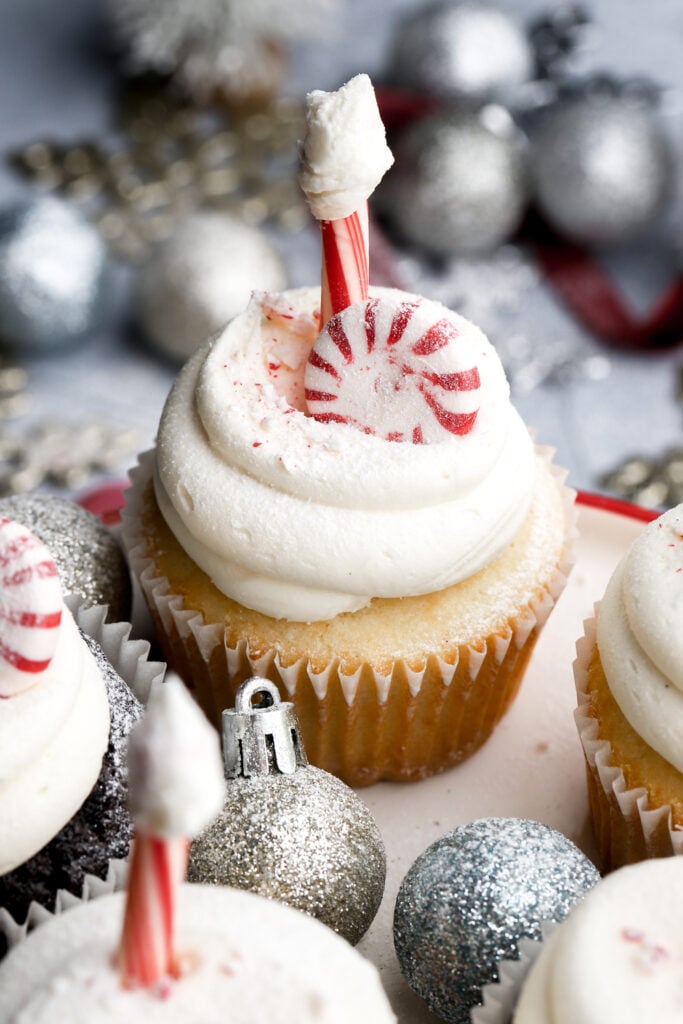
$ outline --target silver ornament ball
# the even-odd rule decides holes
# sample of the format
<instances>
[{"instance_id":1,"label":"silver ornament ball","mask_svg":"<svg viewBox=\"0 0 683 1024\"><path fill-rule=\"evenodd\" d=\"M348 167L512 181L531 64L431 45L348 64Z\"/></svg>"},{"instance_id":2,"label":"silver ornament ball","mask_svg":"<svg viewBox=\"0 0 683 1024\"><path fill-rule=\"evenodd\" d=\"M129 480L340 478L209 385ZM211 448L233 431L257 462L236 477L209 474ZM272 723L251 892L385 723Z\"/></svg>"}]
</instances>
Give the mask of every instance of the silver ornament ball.
<instances>
[{"instance_id":1,"label":"silver ornament ball","mask_svg":"<svg viewBox=\"0 0 683 1024\"><path fill-rule=\"evenodd\" d=\"M157 247L137 274L133 300L134 314L140 327L152 345L165 356L177 361L184 361L201 345L245 308L252 290L279 291L285 286L286 280L281 258L263 232L227 214L216 211L199 211L179 222L172 236Z\"/></svg>"},{"instance_id":2,"label":"silver ornament ball","mask_svg":"<svg viewBox=\"0 0 683 1024\"><path fill-rule=\"evenodd\" d=\"M223 711L223 747L227 784L224 810L192 844L187 877L188 881L231 886L276 899L313 916L356 945L376 915L383 895L386 872L386 856L381 834L368 808L348 786L330 774L307 764L293 704L281 701L276 687L268 681L254 677L238 689L235 710ZM265 698L261 707L250 707L255 696Z\"/></svg>"},{"instance_id":3,"label":"silver ornament ball","mask_svg":"<svg viewBox=\"0 0 683 1024\"><path fill-rule=\"evenodd\" d=\"M64 201L50 197L0 211L0 344L18 351L35 352L55 351L83 339L96 325L106 306L110 282L105 245L97 231L79 212Z\"/></svg>"},{"instance_id":4,"label":"silver ornament ball","mask_svg":"<svg viewBox=\"0 0 683 1024\"><path fill-rule=\"evenodd\" d=\"M472 255L490 252L511 236L521 221L528 200L528 181L526 155L522 142L502 108L489 108L476 115L459 111L434 115L415 124L401 135L394 149L395 163L378 192L378 208L406 241L433 255L445 257Z\"/></svg>"},{"instance_id":5,"label":"silver ornament ball","mask_svg":"<svg viewBox=\"0 0 683 1024\"><path fill-rule=\"evenodd\" d=\"M16 520L38 537L47 547L57 568L64 593L80 595L86 605L105 604L109 606L107 616L110 621L130 621L132 596L130 576L122 551L114 535L90 512L71 501L45 493L28 493L0 499L0 516Z\"/></svg>"},{"instance_id":6,"label":"silver ornament ball","mask_svg":"<svg viewBox=\"0 0 683 1024\"><path fill-rule=\"evenodd\" d=\"M518 959L518 943L521 937L541 938L541 921L561 921L600 877L596 868L569 839L547 825L523 819L488 818L454 829L428 848L411 866L399 889L394 914L394 942L401 969L411 987L443 1019L454 1024L470 1024L470 1008L482 1003L482 986L498 979L498 963L503 959Z\"/></svg>"},{"instance_id":7,"label":"silver ornament ball","mask_svg":"<svg viewBox=\"0 0 683 1024\"><path fill-rule=\"evenodd\" d=\"M508 91L529 80L534 71L534 57L530 43L522 28L505 12L488 4L448 0L417 9L400 21L395 32L388 61L388 76L395 85L446 100L463 99L481 101L494 98L502 99Z\"/></svg>"},{"instance_id":8,"label":"silver ornament ball","mask_svg":"<svg viewBox=\"0 0 683 1024\"><path fill-rule=\"evenodd\" d=\"M533 177L537 203L550 224L561 233L582 243L593 245L624 242L635 237L653 223L663 210L672 191L673 161L669 143L653 111L628 97L590 94L562 100L550 110L532 140Z\"/></svg>"}]
</instances>

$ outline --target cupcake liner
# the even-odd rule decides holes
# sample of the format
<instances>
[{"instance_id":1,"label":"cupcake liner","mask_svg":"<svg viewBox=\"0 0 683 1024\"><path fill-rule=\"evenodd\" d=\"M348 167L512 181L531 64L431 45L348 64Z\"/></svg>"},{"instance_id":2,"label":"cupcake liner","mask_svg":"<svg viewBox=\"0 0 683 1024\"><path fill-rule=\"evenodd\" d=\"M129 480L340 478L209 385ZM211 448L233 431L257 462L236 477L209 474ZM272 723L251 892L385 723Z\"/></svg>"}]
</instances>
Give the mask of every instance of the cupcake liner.
<instances>
[{"instance_id":1,"label":"cupcake liner","mask_svg":"<svg viewBox=\"0 0 683 1024\"><path fill-rule=\"evenodd\" d=\"M65 597L65 602L80 629L97 642L103 650L109 661L141 703L146 704L152 694L162 683L166 668L166 663L148 660L150 645L147 640L137 639L130 639L131 624L127 622L110 622L106 620L108 605L85 605L80 595L70 594Z\"/></svg>"},{"instance_id":2,"label":"cupcake liner","mask_svg":"<svg viewBox=\"0 0 683 1024\"><path fill-rule=\"evenodd\" d=\"M482 1005L472 1008L470 1012L472 1024L509 1024L523 985L530 970L541 951L544 943L559 926L557 922L544 920L541 924L542 940L537 940L525 937L518 944L519 960L501 960L498 966L499 980L485 985L482 989L483 1001Z\"/></svg>"},{"instance_id":3,"label":"cupcake liner","mask_svg":"<svg viewBox=\"0 0 683 1024\"><path fill-rule=\"evenodd\" d=\"M151 647L147 641L129 639L131 623L106 621L108 605L85 606L81 595L71 594L64 600L80 629L99 644L111 664L141 702L146 703L150 696L162 683L166 668L164 663L146 659ZM80 897L65 890L58 890L54 913L59 913L80 902L124 888L126 873L126 861L110 859L106 878L102 879L93 875L85 875ZM20 925L6 908L0 907L0 954L4 942L8 948L20 941L37 925L54 915L36 901L30 905L26 920Z\"/></svg>"},{"instance_id":4,"label":"cupcake liner","mask_svg":"<svg viewBox=\"0 0 683 1024\"><path fill-rule=\"evenodd\" d=\"M18 944L40 924L77 905L125 889L128 867L127 861L111 859L108 864L107 877L103 879L93 875L84 876L82 891L80 897L63 889L57 892L54 912L50 911L36 901L30 904L26 920L22 923L17 923L13 916L4 908L0 907L0 955L2 955L3 939L7 950Z\"/></svg>"},{"instance_id":5,"label":"cupcake liner","mask_svg":"<svg viewBox=\"0 0 683 1024\"><path fill-rule=\"evenodd\" d=\"M574 559L575 526L574 493L564 486L564 472L551 465L552 450L537 447L561 490L568 533L561 563L517 616L478 646L460 646L452 662L433 654L426 656L423 666L416 670L399 658L385 675L366 662L351 674L345 674L336 658L316 673L306 657L285 666L274 649L256 658L244 639L232 647L225 643L223 623L206 624L201 612L186 607L182 596L174 593L168 579L159 575L147 552L140 525L144 492L152 476L154 451L144 453L133 471L123 518L123 536L133 574L137 576L149 606L167 662L187 681L200 705L218 727L222 710L231 704L237 686L253 675L269 677L296 706L307 754L312 763L338 775L351 785L362 786L383 779L406 780L432 775L469 756L486 740L514 697L539 632L564 587Z\"/></svg>"},{"instance_id":6,"label":"cupcake liner","mask_svg":"<svg viewBox=\"0 0 683 1024\"><path fill-rule=\"evenodd\" d=\"M608 870L648 858L683 854L683 831L674 825L670 805L652 807L650 803L647 790L643 787L628 789L622 769L614 763L610 741L599 737L599 723L591 712L588 691L588 665L596 643L596 617L584 621L584 636L577 642L574 669L578 706L575 712L575 720L586 760L589 803L593 827L603 869Z\"/></svg>"}]
</instances>

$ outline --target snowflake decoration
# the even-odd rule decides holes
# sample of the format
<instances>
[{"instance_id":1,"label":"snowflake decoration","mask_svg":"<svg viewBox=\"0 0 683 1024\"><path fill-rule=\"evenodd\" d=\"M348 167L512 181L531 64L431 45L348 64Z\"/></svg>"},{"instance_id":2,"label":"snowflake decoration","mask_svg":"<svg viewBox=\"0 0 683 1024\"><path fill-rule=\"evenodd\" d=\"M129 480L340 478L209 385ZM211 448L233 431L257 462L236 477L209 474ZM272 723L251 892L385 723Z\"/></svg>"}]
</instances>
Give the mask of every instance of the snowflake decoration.
<instances>
[{"instance_id":1,"label":"snowflake decoration","mask_svg":"<svg viewBox=\"0 0 683 1024\"><path fill-rule=\"evenodd\" d=\"M28 492L45 483L70 490L83 486L96 472L119 473L139 446L139 439L135 431L121 430L101 423L71 424L44 419L30 427L25 433L12 436L4 435L0 438L0 496Z\"/></svg>"},{"instance_id":2,"label":"snowflake decoration","mask_svg":"<svg viewBox=\"0 0 683 1024\"><path fill-rule=\"evenodd\" d=\"M118 119L121 134L102 140L87 140L73 146L35 140L11 157L14 165L42 190L56 190L77 201L97 226L116 257L137 263L145 258L149 245L171 236L178 219L200 206L223 210L251 224L269 223L287 232L300 231L311 219L297 181L296 142L304 132L304 108L300 102L281 97L266 107L229 111L219 105L201 106L180 98L167 83L146 79L129 80L119 100Z\"/></svg>"}]
</instances>

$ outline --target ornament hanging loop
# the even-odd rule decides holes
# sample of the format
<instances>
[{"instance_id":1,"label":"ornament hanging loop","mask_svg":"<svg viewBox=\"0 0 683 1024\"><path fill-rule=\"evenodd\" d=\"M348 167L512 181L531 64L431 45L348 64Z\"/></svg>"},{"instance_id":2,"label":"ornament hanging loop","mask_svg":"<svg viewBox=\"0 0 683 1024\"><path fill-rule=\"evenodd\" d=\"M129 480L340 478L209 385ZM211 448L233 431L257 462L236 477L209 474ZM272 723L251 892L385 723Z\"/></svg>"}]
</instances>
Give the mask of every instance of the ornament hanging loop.
<instances>
[{"instance_id":1,"label":"ornament hanging loop","mask_svg":"<svg viewBox=\"0 0 683 1024\"><path fill-rule=\"evenodd\" d=\"M222 716L222 743L226 778L249 777L276 774L291 774L308 763L300 736L297 716L292 703L282 701L276 686L269 681L258 677L254 677L242 683L235 696L235 708L224 710ZM260 696L263 703L255 706L252 700Z\"/></svg>"}]
</instances>

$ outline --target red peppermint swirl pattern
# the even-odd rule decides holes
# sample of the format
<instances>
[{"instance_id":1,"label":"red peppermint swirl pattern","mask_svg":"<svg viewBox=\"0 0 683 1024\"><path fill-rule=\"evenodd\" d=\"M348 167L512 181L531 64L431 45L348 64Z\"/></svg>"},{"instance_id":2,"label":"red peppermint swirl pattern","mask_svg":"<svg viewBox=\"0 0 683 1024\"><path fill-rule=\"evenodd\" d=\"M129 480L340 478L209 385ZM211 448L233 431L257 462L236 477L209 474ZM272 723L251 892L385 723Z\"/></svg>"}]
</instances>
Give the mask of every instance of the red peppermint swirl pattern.
<instances>
[{"instance_id":1,"label":"red peppermint swirl pattern","mask_svg":"<svg viewBox=\"0 0 683 1024\"><path fill-rule=\"evenodd\" d=\"M45 545L24 527L8 518L0 518L0 698L11 697L35 684L38 674L47 668L56 650L62 611L62 590L57 570Z\"/></svg>"},{"instance_id":2,"label":"red peppermint swirl pattern","mask_svg":"<svg viewBox=\"0 0 683 1024\"><path fill-rule=\"evenodd\" d=\"M305 372L305 395L309 414L319 421L345 423L394 442L435 443L451 435L466 435L474 428L480 403L480 377L477 363L478 345L473 343L474 328L439 305L427 300L397 298L369 299L353 305L333 316L322 330L311 350Z\"/></svg>"}]
</instances>

